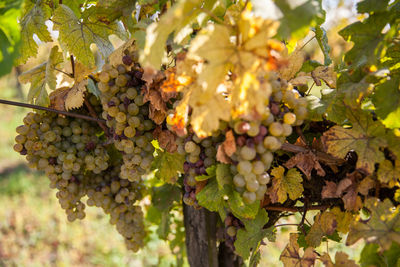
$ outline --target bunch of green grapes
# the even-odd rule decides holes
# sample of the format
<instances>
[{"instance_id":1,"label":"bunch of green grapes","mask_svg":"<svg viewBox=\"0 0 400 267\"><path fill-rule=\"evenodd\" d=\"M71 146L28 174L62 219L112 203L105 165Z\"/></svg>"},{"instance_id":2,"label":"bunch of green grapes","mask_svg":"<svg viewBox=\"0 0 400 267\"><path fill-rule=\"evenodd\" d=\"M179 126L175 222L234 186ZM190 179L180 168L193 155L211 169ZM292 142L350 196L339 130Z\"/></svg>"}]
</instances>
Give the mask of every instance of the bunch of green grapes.
<instances>
[{"instance_id":1,"label":"bunch of green grapes","mask_svg":"<svg viewBox=\"0 0 400 267\"><path fill-rule=\"evenodd\" d=\"M207 174L206 169L216 163L217 145L223 141L223 137L218 130L213 136L201 139L196 134L192 133L185 138L177 138L178 149L178 153L185 154L186 156L186 160L184 164L184 185L185 193L183 199L186 205L197 205L197 202L195 194L196 190L196 176Z\"/></svg>"},{"instance_id":2,"label":"bunch of green grapes","mask_svg":"<svg viewBox=\"0 0 400 267\"><path fill-rule=\"evenodd\" d=\"M239 120L232 123L231 125L235 133L235 137L237 150L231 157L234 164L231 168L234 176L233 181L237 191L241 193L245 202L250 204L257 200L262 200L266 192L268 183L270 182L270 176L268 172L274 159L273 153L280 148L285 141L287 137L291 135L293 131L292 126L301 125L307 114L307 101L295 90L291 87L280 83L277 79L270 83L273 88L269 103L260 121L251 121Z\"/></svg>"},{"instance_id":3,"label":"bunch of green grapes","mask_svg":"<svg viewBox=\"0 0 400 267\"><path fill-rule=\"evenodd\" d=\"M58 190L56 195L62 208L65 209L69 221L73 221L76 219L82 219L86 216L84 211L85 207L81 199L86 193L87 173L99 174L108 168L109 155L102 144L103 140L98 136L99 132L99 127L95 124L79 119L62 117L54 113L46 113L42 114L29 112L23 120L24 124L15 128L18 134L15 138L14 150L26 156L29 166L38 170L44 171L50 180L50 187Z\"/></svg>"},{"instance_id":4,"label":"bunch of green grapes","mask_svg":"<svg viewBox=\"0 0 400 267\"><path fill-rule=\"evenodd\" d=\"M114 140L114 144L117 149L123 153L123 159L124 163L121 168L121 177L132 181L138 181L141 177L149 168L153 159L154 148L151 143L153 139L152 131L154 128L154 123L148 118L149 112L148 104L144 103L144 98L141 92L141 88L145 85L142 79L143 71L137 63L132 63L136 60L134 56L127 54L122 59L123 64L114 67L108 64L104 65L102 71L98 74L99 80L98 87L101 92L101 101L103 108L102 116L106 121Z\"/></svg>"},{"instance_id":5,"label":"bunch of green grapes","mask_svg":"<svg viewBox=\"0 0 400 267\"><path fill-rule=\"evenodd\" d=\"M142 198L143 185L139 182L131 182L128 180L119 177L120 167L122 162L118 161L118 162L106 170L99 174L93 174L88 184L87 197L88 195L87 205L92 206L101 207L105 213L110 215L110 223L116 226L117 230L124 238L127 248L135 252L139 250L139 248L143 247L143 241L146 233L144 228L143 217L143 213L141 207L135 203Z\"/></svg>"}]
</instances>

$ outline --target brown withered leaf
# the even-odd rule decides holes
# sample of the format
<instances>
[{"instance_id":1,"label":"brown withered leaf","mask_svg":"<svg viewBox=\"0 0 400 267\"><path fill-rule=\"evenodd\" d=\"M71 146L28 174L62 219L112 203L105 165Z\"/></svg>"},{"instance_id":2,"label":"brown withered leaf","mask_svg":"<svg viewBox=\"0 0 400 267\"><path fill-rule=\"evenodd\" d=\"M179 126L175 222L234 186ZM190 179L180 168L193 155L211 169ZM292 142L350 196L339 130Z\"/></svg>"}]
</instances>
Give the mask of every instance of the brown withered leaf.
<instances>
[{"instance_id":1,"label":"brown withered leaf","mask_svg":"<svg viewBox=\"0 0 400 267\"><path fill-rule=\"evenodd\" d=\"M294 233L290 233L290 241L283 251L280 257L280 259L284 265L284 267L292 267L296 266L301 267L306 267L313 266L317 257L317 255L314 250L313 248L309 247L305 250L302 256L301 255L300 248L298 242L297 243L298 238L298 234Z\"/></svg>"},{"instance_id":2,"label":"brown withered leaf","mask_svg":"<svg viewBox=\"0 0 400 267\"><path fill-rule=\"evenodd\" d=\"M157 127L155 131L153 133L154 136L158 141L160 147L170 153L173 153L177 151L176 137L177 136L168 130L160 130L160 127Z\"/></svg>"},{"instance_id":3,"label":"brown withered leaf","mask_svg":"<svg viewBox=\"0 0 400 267\"><path fill-rule=\"evenodd\" d=\"M163 82L160 87L160 90L162 94L162 99L166 102L170 100L171 98L175 98L176 97L178 93L185 85L186 84L181 83L181 81L177 79L176 74L176 68L174 67L175 68L170 68L165 71L164 74L166 75L166 79Z\"/></svg>"},{"instance_id":4,"label":"brown withered leaf","mask_svg":"<svg viewBox=\"0 0 400 267\"><path fill-rule=\"evenodd\" d=\"M375 181L370 177L366 177L359 183L357 189L358 193L363 194L361 195L367 196L370 189L372 189L375 185Z\"/></svg>"},{"instance_id":5,"label":"brown withered leaf","mask_svg":"<svg viewBox=\"0 0 400 267\"><path fill-rule=\"evenodd\" d=\"M49 107L57 110L64 111L65 111L65 107L64 105L66 96L70 90L70 88L68 87L61 87L50 93L49 97L50 99L50 105Z\"/></svg>"},{"instance_id":6,"label":"brown withered leaf","mask_svg":"<svg viewBox=\"0 0 400 267\"><path fill-rule=\"evenodd\" d=\"M349 257L346 253L342 252L336 252L335 258L335 262L334 264L328 253L325 253L319 258L323 263L325 267L358 267L360 266L356 264L354 260L350 260L348 257Z\"/></svg>"},{"instance_id":7,"label":"brown withered leaf","mask_svg":"<svg viewBox=\"0 0 400 267\"><path fill-rule=\"evenodd\" d=\"M231 156L236 152L236 143L233 132L234 131L230 130L226 132L225 137L225 141L218 147L217 154L217 160L223 163L229 163L231 162L230 157Z\"/></svg>"},{"instance_id":8,"label":"brown withered leaf","mask_svg":"<svg viewBox=\"0 0 400 267\"><path fill-rule=\"evenodd\" d=\"M76 82L72 88L70 88L70 89L66 96L65 101L65 109L67 110L79 108L83 105L84 101L84 94L86 91L86 86L89 80L85 79L80 82Z\"/></svg>"},{"instance_id":9,"label":"brown withered leaf","mask_svg":"<svg viewBox=\"0 0 400 267\"><path fill-rule=\"evenodd\" d=\"M342 198L346 210L357 211L362 207L362 202L360 196L358 196L358 185L359 181L362 177L361 173L355 171L347 174L345 179L343 179L336 185L335 183L327 181L325 186L324 186L321 194L323 198Z\"/></svg>"},{"instance_id":10,"label":"brown withered leaf","mask_svg":"<svg viewBox=\"0 0 400 267\"><path fill-rule=\"evenodd\" d=\"M336 88L336 74L333 69L332 67L322 66L320 66L311 72L311 75L314 80L316 84L316 85L320 86L321 84L320 79L324 81L330 88Z\"/></svg>"},{"instance_id":11,"label":"brown withered leaf","mask_svg":"<svg viewBox=\"0 0 400 267\"><path fill-rule=\"evenodd\" d=\"M299 153L290 158L290 159L283 165L289 169L294 167L295 166L303 172L306 176L309 181L311 178L311 172L314 168L316 170L318 175L321 176L325 176L326 173L320 164L317 157L316 156L312 151L309 151L305 152Z\"/></svg>"},{"instance_id":12,"label":"brown withered leaf","mask_svg":"<svg viewBox=\"0 0 400 267\"><path fill-rule=\"evenodd\" d=\"M362 194L366 193L367 195L369 189L372 188L373 184L369 179L363 182L359 183L360 178L363 178L359 172L355 171L355 172L347 174L345 179L343 179L337 184L333 182L327 181L325 186L323 187L321 195L322 195L322 198L342 198L346 210L357 211L362 207L362 202L360 196L358 196L358 193Z\"/></svg>"},{"instance_id":13,"label":"brown withered leaf","mask_svg":"<svg viewBox=\"0 0 400 267\"><path fill-rule=\"evenodd\" d=\"M207 185L208 181L209 180L205 180L201 181L196 181L196 186L195 193L196 195L203 190L203 188Z\"/></svg>"}]
</instances>

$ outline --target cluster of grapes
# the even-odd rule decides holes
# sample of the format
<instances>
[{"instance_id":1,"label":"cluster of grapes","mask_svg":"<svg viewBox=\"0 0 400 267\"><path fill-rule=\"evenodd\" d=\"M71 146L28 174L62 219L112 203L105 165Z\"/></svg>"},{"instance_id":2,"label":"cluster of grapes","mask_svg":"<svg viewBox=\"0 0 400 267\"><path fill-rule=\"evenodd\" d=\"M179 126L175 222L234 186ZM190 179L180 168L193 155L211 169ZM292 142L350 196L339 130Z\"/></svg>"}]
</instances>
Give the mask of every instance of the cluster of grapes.
<instances>
[{"instance_id":1,"label":"cluster of grapes","mask_svg":"<svg viewBox=\"0 0 400 267\"><path fill-rule=\"evenodd\" d=\"M221 134L217 133L213 136L202 139L200 139L196 134L192 133L185 138L177 140L178 149L178 153L185 154L186 156L186 160L184 164L184 186L185 192L183 200L187 205L191 205L197 206L197 202L195 193L196 191L196 181L195 177L201 175L207 174L206 169L216 163L216 157L217 149L216 151L217 144L222 142Z\"/></svg>"},{"instance_id":2,"label":"cluster of grapes","mask_svg":"<svg viewBox=\"0 0 400 267\"><path fill-rule=\"evenodd\" d=\"M106 121L106 123L114 139L114 144L117 149L123 153L123 159L124 163L121 168L120 176L131 181L138 181L140 178L149 168L153 159L154 148L151 143L153 137L151 131L154 127L154 123L148 118L149 112L149 108L140 92L144 82L141 78L143 74L143 69L135 62L137 56L127 53L122 60L123 63L115 67L108 64L104 65L102 71L98 74L99 80L98 87L101 92L101 101L103 108L102 116Z\"/></svg>"},{"instance_id":3,"label":"cluster of grapes","mask_svg":"<svg viewBox=\"0 0 400 267\"><path fill-rule=\"evenodd\" d=\"M144 188L140 181L138 182L131 182L126 179L119 178L120 167L123 162L119 161L118 162L100 174L92 176L88 184L87 195L88 196L87 205L92 206L101 207L106 214L110 214L110 223L116 226L117 231L124 237L127 248L135 252L139 250L139 248L143 246L143 241L146 233L144 229L142 208L134 203L142 198L142 194L141 190Z\"/></svg>"},{"instance_id":4,"label":"cluster of grapes","mask_svg":"<svg viewBox=\"0 0 400 267\"><path fill-rule=\"evenodd\" d=\"M16 128L17 134L15 141L14 150L26 156L29 166L36 169L44 171L50 180L50 187L58 190L56 195L62 208L66 211L68 221L85 218L85 205L82 200L83 196L88 196L87 205L102 207L104 212L111 215L110 223L115 224L118 231L124 238L129 249L136 251L143 245L144 235L143 213L140 206L135 205L136 201L141 199L143 187L140 182L119 178L122 161L115 158L111 159L108 152L115 148L111 146L104 148L105 138L97 124L74 118L60 116L54 113L40 113L29 112L23 120L24 124ZM93 95L89 100L95 111L101 111L101 105ZM77 112L84 112L83 109Z\"/></svg>"},{"instance_id":5,"label":"cluster of grapes","mask_svg":"<svg viewBox=\"0 0 400 267\"><path fill-rule=\"evenodd\" d=\"M85 216L84 210L85 206L80 199L85 195L85 185L87 182L87 176L82 173L89 172L96 174L100 173L108 168L109 155L102 145L102 140L97 136L98 132L98 126L79 119L72 119L59 116L53 113L48 113L42 114L31 112L23 119L24 125L18 126L16 130L18 134L15 138L14 150L26 156L29 166L36 169L44 171L50 180L50 187L57 188L58 191L56 195L59 200L61 206L67 213L68 220L83 219Z\"/></svg>"},{"instance_id":6,"label":"cluster of grapes","mask_svg":"<svg viewBox=\"0 0 400 267\"><path fill-rule=\"evenodd\" d=\"M262 200L267 189L267 185L270 181L270 177L267 171L270 169L273 158L273 152L279 149L285 141L287 136L292 134L292 126L301 125L307 114L307 101L298 92L276 80L271 83L273 89L269 104L265 109L262 120L258 121L249 121L241 120L233 122L232 126L235 133L237 150L231 157L234 164L231 169L234 175L233 182L238 192L242 193L243 199L248 205L257 200Z\"/></svg>"}]
</instances>

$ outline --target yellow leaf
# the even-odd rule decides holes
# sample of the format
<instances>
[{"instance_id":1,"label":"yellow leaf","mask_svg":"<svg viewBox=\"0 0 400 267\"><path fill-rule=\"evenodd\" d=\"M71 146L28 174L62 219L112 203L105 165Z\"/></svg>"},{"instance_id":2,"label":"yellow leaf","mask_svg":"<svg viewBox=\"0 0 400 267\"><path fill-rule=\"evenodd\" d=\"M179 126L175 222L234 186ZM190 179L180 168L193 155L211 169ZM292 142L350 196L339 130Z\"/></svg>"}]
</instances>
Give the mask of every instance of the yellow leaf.
<instances>
[{"instance_id":1,"label":"yellow leaf","mask_svg":"<svg viewBox=\"0 0 400 267\"><path fill-rule=\"evenodd\" d=\"M83 80L83 81L74 84L74 85L71 89L66 96L65 102L65 106L66 110L75 109L75 108L79 108L83 105L84 99L84 94L86 90L86 86L88 82L87 80Z\"/></svg>"},{"instance_id":2,"label":"yellow leaf","mask_svg":"<svg viewBox=\"0 0 400 267\"><path fill-rule=\"evenodd\" d=\"M297 44L296 48L287 58L287 60L288 64L280 69L279 72L281 78L288 81L295 77L296 73L300 70L303 64L305 57L304 53L301 48L301 44Z\"/></svg>"},{"instance_id":3,"label":"yellow leaf","mask_svg":"<svg viewBox=\"0 0 400 267\"><path fill-rule=\"evenodd\" d=\"M337 231L338 231L345 234L348 233L350 224L352 222L354 215L351 213L346 211L346 212L341 211L339 207L334 207L331 211L334 215L335 213L337 224Z\"/></svg>"},{"instance_id":4,"label":"yellow leaf","mask_svg":"<svg viewBox=\"0 0 400 267\"><path fill-rule=\"evenodd\" d=\"M394 187L399 181L400 177L400 161L398 160L395 161L395 165L394 165L388 160L386 160L381 163L380 163L378 171L378 179L383 183L388 184L390 188Z\"/></svg>"},{"instance_id":5,"label":"yellow leaf","mask_svg":"<svg viewBox=\"0 0 400 267\"><path fill-rule=\"evenodd\" d=\"M273 175L272 186L269 191L269 195L272 203L277 203L275 202L284 203L287 199L287 193L290 199L295 200L300 197L304 189L302 183L302 177L300 173L294 168L289 170L285 176L284 174L285 170L281 165L272 169L271 173L272 177Z\"/></svg>"},{"instance_id":6,"label":"yellow leaf","mask_svg":"<svg viewBox=\"0 0 400 267\"><path fill-rule=\"evenodd\" d=\"M336 88L336 76L337 76L333 69L333 67L319 66L311 72L311 75L316 82L317 85L320 85L319 79L323 80L330 88Z\"/></svg>"},{"instance_id":7,"label":"yellow leaf","mask_svg":"<svg viewBox=\"0 0 400 267\"><path fill-rule=\"evenodd\" d=\"M336 228L337 223L335 214L329 211L328 211L321 213L316 216L314 223L306 237L307 244L313 247L316 247L320 245L324 236L333 234Z\"/></svg>"},{"instance_id":8,"label":"yellow leaf","mask_svg":"<svg viewBox=\"0 0 400 267\"><path fill-rule=\"evenodd\" d=\"M230 114L230 109L229 102L225 100L223 96L219 94L215 94L207 103L196 106L192 106L191 124L194 130L199 137L205 137L211 135L213 131L218 130L220 120L229 120Z\"/></svg>"}]
</instances>

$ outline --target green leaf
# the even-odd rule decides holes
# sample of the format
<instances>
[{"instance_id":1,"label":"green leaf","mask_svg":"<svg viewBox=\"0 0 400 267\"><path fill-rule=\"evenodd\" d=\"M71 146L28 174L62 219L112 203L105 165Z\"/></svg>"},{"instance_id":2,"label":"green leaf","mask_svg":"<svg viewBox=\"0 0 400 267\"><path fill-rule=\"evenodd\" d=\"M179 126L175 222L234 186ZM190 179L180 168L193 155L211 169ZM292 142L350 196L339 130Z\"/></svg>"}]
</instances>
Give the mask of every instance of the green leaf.
<instances>
[{"instance_id":1,"label":"green leaf","mask_svg":"<svg viewBox=\"0 0 400 267\"><path fill-rule=\"evenodd\" d=\"M170 216L168 211L163 211L161 214L161 219L157 229L157 233L159 237L160 238L166 240L170 231Z\"/></svg>"},{"instance_id":2,"label":"green leaf","mask_svg":"<svg viewBox=\"0 0 400 267\"><path fill-rule=\"evenodd\" d=\"M56 89L56 79L55 68L59 68L63 62L63 58L62 53L58 51L58 46L54 46L51 50L48 61L30 70L23 73L19 76L20 83L31 83L28 95L28 100L32 103L42 106L48 106L50 102L47 91L47 89L54 90Z\"/></svg>"},{"instance_id":3,"label":"green leaf","mask_svg":"<svg viewBox=\"0 0 400 267\"><path fill-rule=\"evenodd\" d=\"M229 187L225 186L226 190L227 190L228 202L229 207L231 210L235 217L247 219L252 219L256 216L260 209L260 201L257 200L251 204L247 204L244 202L242 197L240 193L236 191L233 187Z\"/></svg>"},{"instance_id":4,"label":"green leaf","mask_svg":"<svg viewBox=\"0 0 400 267\"><path fill-rule=\"evenodd\" d=\"M232 184L232 176L229 165L227 164L218 164L216 167L216 177L218 184L219 188L222 189L227 183L227 185Z\"/></svg>"},{"instance_id":5,"label":"green leaf","mask_svg":"<svg viewBox=\"0 0 400 267\"><path fill-rule=\"evenodd\" d=\"M372 243L368 244L365 244L360 256L360 262L362 267L377 266L385 267L386 265L384 257L378 253L379 245L377 244Z\"/></svg>"},{"instance_id":6,"label":"green leaf","mask_svg":"<svg viewBox=\"0 0 400 267\"><path fill-rule=\"evenodd\" d=\"M136 8L136 0L101 0L97 3L96 8L101 10L104 15L108 20L110 22L120 19L126 27L130 30L132 30L134 26L133 13Z\"/></svg>"},{"instance_id":7,"label":"green leaf","mask_svg":"<svg viewBox=\"0 0 400 267\"><path fill-rule=\"evenodd\" d=\"M209 167L206 170L207 174L203 175L200 175L195 177L196 181L202 181L207 180L211 178L216 177L216 170L217 166L215 165L213 165Z\"/></svg>"},{"instance_id":8,"label":"green leaf","mask_svg":"<svg viewBox=\"0 0 400 267\"><path fill-rule=\"evenodd\" d=\"M95 59L90 47L91 44L95 44L103 58L105 59L110 55L113 50L113 46L108 37L112 34L122 35L120 27L116 22L109 23L100 21L98 17L95 8L90 8L86 10L81 19L78 19L73 11L67 5L60 5L55 11L53 16L54 28L59 31L59 41L62 47L67 50L85 65L90 67L95 65Z\"/></svg>"},{"instance_id":9,"label":"green leaf","mask_svg":"<svg viewBox=\"0 0 400 267\"><path fill-rule=\"evenodd\" d=\"M10 72L16 58L19 54L19 52L21 33L19 24L17 19L20 17L21 11L20 9L21 1L14 1L14 3L4 3L7 5L3 8L0 8L0 77Z\"/></svg>"},{"instance_id":10,"label":"green leaf","mask_svg":"<svg viewBox=\"0 0 400 267\"><path fill-rule=\"evenodd\" d=\"M35 34L41 42L51 42L52 40L51 36L44 22L51 17L51 11L48 5L39 0L36 4L32 6L28 6L29 10L24 15L20 22L21 32L21 44L20 51L21 55L18 61L21 65L26 62L28 58L36 56L38 51L38 46L33 37Z\"/></svg>"},{"instance_id":11,"label":"green leaf","mask_svg":"<svg viewBox=\"0 0 400 267\"><path fill-rule=\"evenodd\" d=\"M301 4L296 6L292 8L293 4L291 4L289 0L274 0L275 3L279 8L283 14L282 20L280 18L281 25L278 32L279 36L286 40L290 38L297 40L305 37L311 28L322 24L325 20L325 12L322 8L321 1L319 0L309 0L300 2Z\"/></svg>"},{"instance_id":12,"label":"green leaf","mask_svg":"<svg viewBox=\"0 0 400 267\"><path fill-rule=\"evenodd\" d=\"M360 67L366 64L373 64L378 60L377 54L375 51L378 45L383 39L384 35L381 33L383 28L387 23L390 16L386 13L381 13L373 14L368 17L361 22L356 22L342 29L339 33L345 40L354 42L354 45L351 50L346 53L345 60L351 63L354 68Z\"/></svg>"},{"instance_id":13,"label":"green leaf","mask_svg":"<svg viewBox=\"0 0 400 267\"><path fill-rule=\"evenodd\" d=\"M169 211L169 210L172 206L174 201L179 202L181 198L181 192L180 188L174 185L169 184L165 184L159 187L153 187L152 190L152 203L155 207L161 211Z\"/></svg>"},{"instance_id":14,"label":"green leaf","mask_svg":"<svg viewBox=\"0 0 400 267\"><path fill-rule=\"evenodd\" d=\"M358 157L356 168L366 174L372 174L375 168L375 163L381 163L385 158L381 148L388 146L385 137L385 130L382 124L378 121L373 121L371 115L367 112L348 109L347 113L347 117L352 125L351 129L340 127L342 126L334 126L324 133L322 138L327 150L327 152L338 158L344 158L349 151L353 150L357 153Z\"/></svg>"},{"instance_id":15,"label":"green leaf","mask_svg":"<svg viewBox=\"0 0 400 267\"><path fill-rule=\"evenodd\" d=\"M393 204L388 198L383 201L374 198L370 198L365 201L365 206L371 213L370 220L364 221L359 217L350 225L350 230L346 241L346 245L352 245L360 239L362 238L378 244L384 250L390 249L392 242L396 242L400 244L400 213L399 207L393 208Z\"/></svg>"},{"instance_id":16,"label":"green leaf","mask_svg":"<svg viewBox=\"0 0 400 267\"><path fill-rule=\"evenodd\" d=\"M237 233L236 240L234 244L235 248L235 252L239 255L244 259L247 259L250 255L250 251L258 249L260 243L266 236L270 241L274 241L275 237L272 228L264 229L264 225L268 222L268 217L267 212L263 209L261 209L253 220L244 220L245 229L239 229Z\"/></svg>"},{"instance_id":17,"label":"green leaf","mask_svg":"<svg viewBox=\"0 0 400 267\"><path fill-rule=\"evenodd\" d=\"M365 0L358 3L357 4L357 12L360 13L368 13L380 11L384 11L386 10L388 6L389 0Z\"/></svg>"},{"instance_id":18,"label":"green leaf","mask_svg":"<svg viewBox=\"0 0 400 267\"><path fill-rule=\"evenodd\" d=\"M394 128L400 128L400 89L399 84L400 80L399 76L395 76L390 79L391 80L387 79L384 83L380 84L376 87L375 93L372 98L374 104L376 108L376 113L386 127L393 129Z\"/></svg>"},{"instance_id":19,"label":"green leaf","mask_svg":"<svg viewBox=\"0 0 400 267\"><path fill-rule=\"evenodd\" d=\"M92 79L88 79L88 82L87 87L88 91L94 95L99 99L100 99L100 95L101 93L98 88L97 86Z\"/></svg>"},{"instance_id":20,"label":"green leaf","mask_svg":"<svg viewBox=\"0 0 400 267\"><path fill-rule=\"evenodd\" d=\"M318 26L313 29L313 30L315 33L315 37L323 53L324 57L324 65L327 66L331 64L333 62L332 61L329 54L331 50L330 45L329 47L328 40L326 30L320 26Z\"/></svg>"},{"instance_id":21,"label":"green leaf","mask_svg":"<svg viewBox=\"0 0 400 267\"><path fill-rule=\"evenodd\" d=\"M158 150L158 155L154 159L152 165L152 169L157 169L155 176L159 179L169 183L175 183L177 179L179 173L183 173L183 165L185 161L185 156L178 153L171 153L164 151Z\"/></svg>"},{"instance_id":22,"label":"green leaf","mask_svg":"<svg viewBox=\"0 0 400 267\"><path fill-rule=\"evenodd\" d=\"M224 211L225 203L224 198L225 194L224 190L220 190L218 184L216 180L212 180L207 183L207 184L196 196L197 202L198 200L199 205L211 211L218 212L219 212L221 218L225 218L225 209Z\"/></svg>"},{"instance_id":23,"label":"green leaf","mask_svg":"<svg viewBox=\"0 0 400 267\"><path fill-rule=\"evenodd\" d=\"M308 60L304 62L299 72L307 72L305 73L311 72L315 69L320 66L324 66L324 65L317 61L313 60Z\"/></svg>"},{"instance_id":24,"label":"green leaf","mask_svg":"<svg viewBox=\"0 0 400 267\"><path fill-rule=\"evenodd\" d=\"M336 123L341 124L346 118L346 108L343 102L344 95L336 89L322 89L321 92L321 98L314 96L308 96L307 98L309 105L309 111L308 118L312 120L319 121L325 118Z\"/></svg>"}]
</instances>

